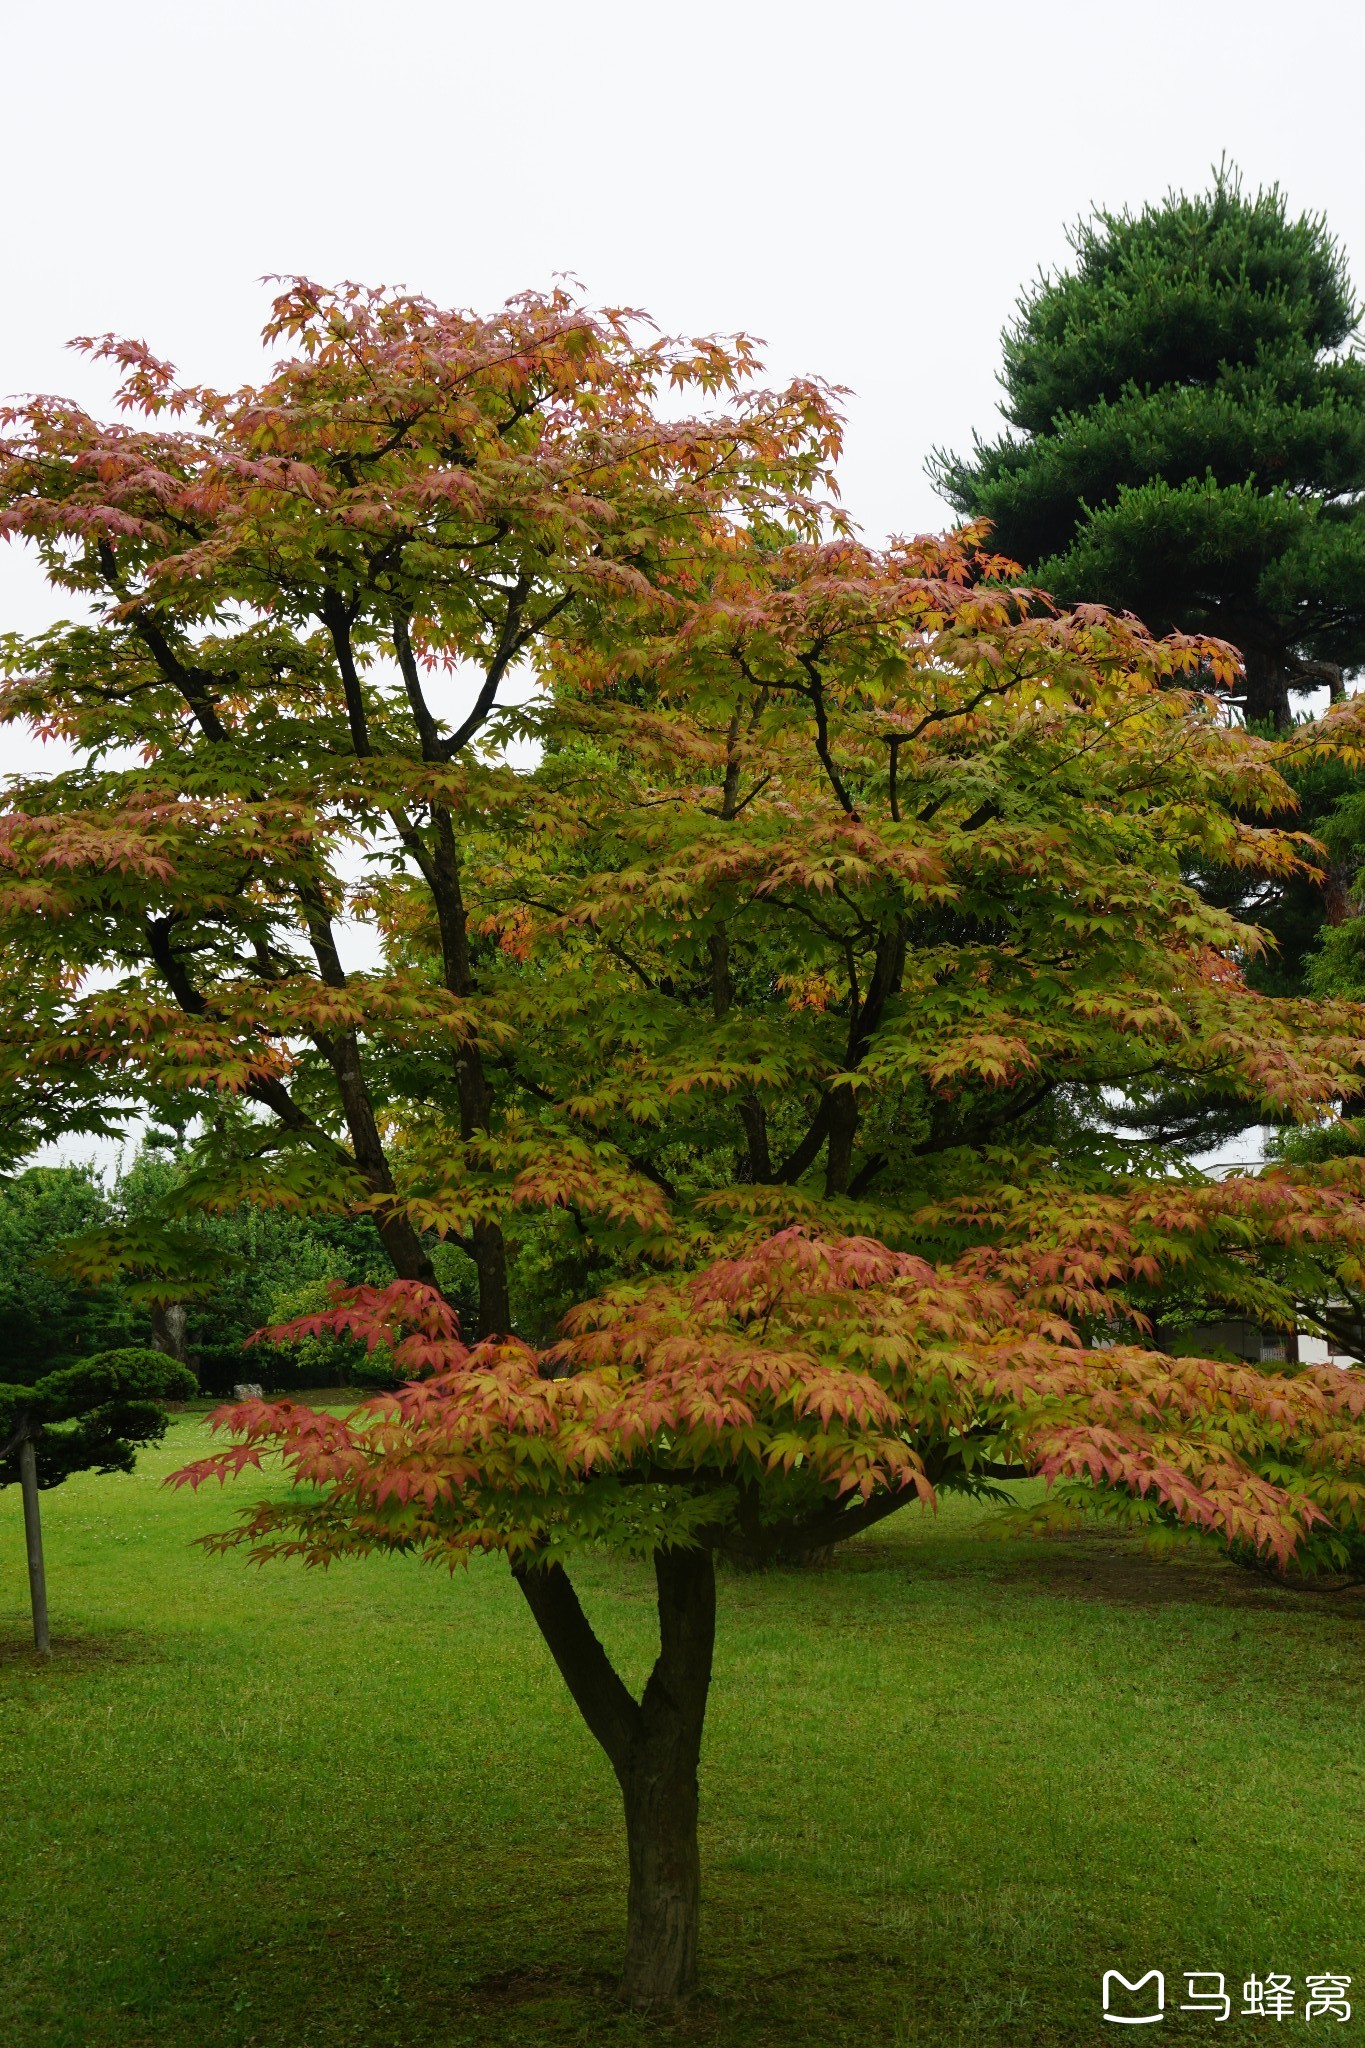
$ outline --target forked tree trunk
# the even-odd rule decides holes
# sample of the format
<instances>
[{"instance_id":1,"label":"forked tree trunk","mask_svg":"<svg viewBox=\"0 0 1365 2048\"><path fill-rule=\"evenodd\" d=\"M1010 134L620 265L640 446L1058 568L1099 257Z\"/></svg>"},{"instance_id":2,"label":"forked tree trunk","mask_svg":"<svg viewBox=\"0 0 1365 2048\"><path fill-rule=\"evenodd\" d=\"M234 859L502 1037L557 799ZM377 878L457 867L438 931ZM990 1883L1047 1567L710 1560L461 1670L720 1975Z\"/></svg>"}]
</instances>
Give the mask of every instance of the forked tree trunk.
<instances>
[{"instance_id":1,"label":"forked tree trunk","mask_svg":"<svg viewBox=\"0 0 1365 2048\"><path fill-rule=\"evenodd\" d=\"M686 1997L695 1986L700 1916L699 1804L698 1767L714 1644L715 1587L713 1558L707 1550L670 1550L655 1554L661 1651L638 1704L616 1673L585 1617L566 1573L558 1566L516 1568L515 1575L588 1727L606 1752L621 1786L625 1811L629 1872L626 1953L621 1992L634 2007L665 2006Z\"/></svg>"}]
</instances>

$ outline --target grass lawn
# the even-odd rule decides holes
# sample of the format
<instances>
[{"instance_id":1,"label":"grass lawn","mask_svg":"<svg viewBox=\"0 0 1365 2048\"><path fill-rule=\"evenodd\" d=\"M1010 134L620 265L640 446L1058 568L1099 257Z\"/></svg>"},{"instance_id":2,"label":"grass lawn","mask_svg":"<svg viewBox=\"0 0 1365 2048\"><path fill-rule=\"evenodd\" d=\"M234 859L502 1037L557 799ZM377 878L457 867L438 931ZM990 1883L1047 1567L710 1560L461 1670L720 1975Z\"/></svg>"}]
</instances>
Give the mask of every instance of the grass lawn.
<instances>
[{"instance_id":1,"label":"grass lawn","mask_svg":"<svg viewBox=\"0 0 1365 2048\"><path fill-rule=\"evenodd\" d=\"M203 1443L201 1418L185 1415L133 1478L80 1476L44 1499L56 1654L42 1669L29 1651L19 1491L0 1493L0 2040L9 2048L607 2048L647 2041L781 2048L1076 2044L1126 2038L1100 2021L1100 1973L1163 1968L1173 2008L1188 1970L1222 1970L1236 1996L1229 2025L1172 2011L1150 2040L1365 2039L1365 1602L1357 1595L1287 1592L1211 1559L1156 1562L1120 1539L994 1542L978 1509L910 1510L817 1573L723 1578L715 1684L703 1766L704 1990L684 2019L646 2022L612 2006L623 1919L624 1856L614 1783L498 1562L450 1578L401 1559L340 1566L326 1574L205 1557L189 1539L232 1520L234 1494L170 1495L156 1482ZM644 1573L593 1560L578 1571L586 1606L633 1679L648 1667L652 1613ZM1353 1975L1352 2024L1238 2017L1244 1977L1307 1972Z\"/></svg>"}]
</instances>

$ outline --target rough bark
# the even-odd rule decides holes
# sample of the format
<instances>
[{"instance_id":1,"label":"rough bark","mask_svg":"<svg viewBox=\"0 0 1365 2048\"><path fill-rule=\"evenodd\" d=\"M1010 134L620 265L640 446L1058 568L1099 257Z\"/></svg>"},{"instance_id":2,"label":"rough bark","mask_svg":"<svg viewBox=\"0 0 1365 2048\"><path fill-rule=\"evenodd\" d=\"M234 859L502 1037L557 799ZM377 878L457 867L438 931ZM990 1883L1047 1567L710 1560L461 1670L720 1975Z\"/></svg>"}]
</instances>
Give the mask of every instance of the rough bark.
<instances>
[{"instance_id":1,"label":"rough bark","mask_svg":"<svg viewBox=\"0 0 1365 2048\"><path fill-rule=\"evenodd\" d=\"M153 1303L151 1308L152 1348L182 1363L186 1363L187 1311L184 1304L172 1302L164 1305Z\"/></svg>"},{"instance_id":2,"label":"rough bark","mask_svg":"<svg viewBox=\"0 0 1365 2048\"><path fill-rule=\"evenodd\" d=\"M670 1551L655 1555L661 1649L641 1702L641 1724L621 1780L625 1810L629 1863L626 1957L621 1990L626 2002L635 2007L666 2005L686 1996L695 1987L700 1919L699 1798L698 1767L714 1645L715 1587L713 1558L707 1551Z\"/></svg>"},{"instance_id":3,"label":"rough bark","mask_svg":"<svg viewBox=\"0 0 1365 2048\"><path fill-rule=\"evenodd\" d=\"M511 1329L510 1294L505 1239L498 1223L487 1221L475 1224L471 1235L470 1246L478 1281L478 1338L507 1335Z\"/></svg>"},{"instance_id":4,"label":"rough bark","mask_svg":"<svg viewBox=\"0 0 1365 2048\"><path fill-rule=\"evenodd\" d=\"M1292 678L1283 650L1269 643L1259 643L1248 634L1242 650L1245 667L1245 696L1244 717L1247 725L1271 726L1276 732L1288 730L1294 723L1289 694Z\"/></svg>"},{"instance_id":5,"label":"rough bark","mask_svg":"<svg viewBox=\"0 0 1365 2048\"><path fill-rule=\"evenodd\" d=\"M698 1836L698 1766L712 1662L715 1621L714 1563L709 1550L662 1550L655 1556L660 1652L638 1704L618 1676L583 1612L568 1576L559 1565L516 1567L513 1572L580 1712L615 1770L624 1802L629 1870L626 1954L620 1994L634 2008L669 2006L686 1997L695 1986L700 1918L700 1866Z\"/></svg>"}]
</instances>

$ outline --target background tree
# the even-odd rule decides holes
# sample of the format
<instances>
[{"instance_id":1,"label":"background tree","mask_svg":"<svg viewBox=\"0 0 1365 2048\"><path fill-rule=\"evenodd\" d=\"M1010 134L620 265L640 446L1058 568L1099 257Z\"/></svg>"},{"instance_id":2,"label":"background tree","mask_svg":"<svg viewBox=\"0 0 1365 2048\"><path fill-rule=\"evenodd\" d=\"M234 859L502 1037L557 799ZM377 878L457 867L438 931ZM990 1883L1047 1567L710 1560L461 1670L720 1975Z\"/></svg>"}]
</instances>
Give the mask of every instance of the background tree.
<instances>
[{"instance_id":1,"label":"background tree","mask_svg":"<svg viewBox=\"0 0 1365 2048\"><path fill-rule=\"evenodd\" d=\"M266 1324L282 1322L326 1301L329 1284L384 1283L393 1270L371 1216L311 1214L245 1202L230 1210L194 1211L182 1216L181 1227L200 1241L211 1262L206 1279L185 1300L185 1358L205 1392L222 1396L242 1381L257 1382L276 1392L320 1384L319 1371L335 1376L340 1365L365 1377L368 1367L359 1349L343 1360L334 1345L321 1355L316 1345L291 1352L248 1341ZM157 1221L177 1202L186 1181L195 1171L193 1144L183 1136L177 1147L147 1143L116 1178L110 1192L115 1226ZM444 1294L472 1329L477 1318L477 1279L470 1259L451 1242L431 1246L432 1264ZM109 1238L97 1230L67 1250L67 1265L81 1268L92 1254L97 1265Z\"/></svg>"},{"instance_id":2,"label":"background tree","mask_svg":"<svg viewBox=\"0 0 1365 2048\"><path fill-rule=\"evenodd\" d=\"M87 1167L32 1167L0 1180L0 1350L8 1375L25 1380L94 1351L147 1341L147 1320L112 1281L89 1290L58 1271L56 1262L67 1239L101 1230L115 1221L116 1207L98 1176Z\"/></svg>"},{"instance_id":3,"label":"background tree","mask_svg":"<svg viewBox=\"0 0 1365 2048\"><path fill-rule=\"evenodd\" d=\"M155 1132L128 1164L104 1179L90 1166L32 1167L0 1181L0 1340L11 1376L27 1380L100 1350L147 1347L154 1334L153 1302L167 1291L159 1282L144 1285L123 1270L101 1280L110 1241L123 1242L149 1221L154 1229L193 1166L183 1132L168 1150ZM319 1368L335 1374L340 1359L335 1346L288 1354L268 1344L247 1348L254 1331L324 1302L329 1284L383 1283L393 1271L370 1216L313 1215L243 1204L231 1211L195 1212L181 1219L185 1237L199 1256L199 1271L176 1275L186 1286L186 1358L203 1391L222 1396L243 1380L261 1381L275 1391L319 1383ZM473 1328L477 1285L470 1260L452 1244L436 1244L431 1252L443 1292ZM358 1351L347 1362L356 1373L383 1372Z\"/></svg>"},{"instance_id":4,"label":"background tree","mask_svg":"<svg viewBox=\"0 0 1365 2048\"><path fill-rule=\"evenodd\" d=\"M52 1371L29 1384L0 1382L0 1487L18 1482L22 1490L35 1646L42 1657L51 1652L39 1502L40 1491L60 1484L77 1471L131 1472L138 1447L161 1439L167 1426L164 1401L189 1399L198 1390L192 1372L160 1352L132 1346L98 1353Z\"/></svg>"},{"instance_id":5,"label":"background tree","mask_svg":"<svg viewBox=\"0 0 1365 2048\"><path fill-rule=\"evenodd\" d=\"M1293 692L1331 685L1365 659L1365 365L1350 352L1359 315L1342 251L1319 216L1291 219L1278 188L1246 195L1237 176L1220 170L1209 193L1171 198L1138 214L1097 212L1072 233L1075 267L1032 288L1004 336L1005 413L1013 431L961 458L940 453L932 467L939 490L967 518L989 518L997 544L1059 597L1131 608L1156 628L1214 633L1236 644L1245 658L1247 719L1288 725Z\"/></svg>"}]
</instances>

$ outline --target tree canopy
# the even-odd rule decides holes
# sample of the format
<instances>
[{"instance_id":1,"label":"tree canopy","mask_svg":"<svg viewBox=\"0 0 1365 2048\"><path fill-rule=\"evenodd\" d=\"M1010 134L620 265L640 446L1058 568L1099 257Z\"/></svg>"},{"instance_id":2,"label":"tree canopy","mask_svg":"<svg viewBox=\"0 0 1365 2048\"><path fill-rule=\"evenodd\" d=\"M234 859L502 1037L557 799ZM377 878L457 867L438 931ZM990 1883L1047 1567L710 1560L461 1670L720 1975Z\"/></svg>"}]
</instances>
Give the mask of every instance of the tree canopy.
<instances>
[{"instance_id":1,"label":"tree canopy","mask_svg":"<svg viewBox=\"0 0 1365 2048\"><path fill-rule=\"evenodd\" d=\"M1247 717L1287 725L1293 691L1331 685L1365 659L1365 366L1352 351L1359 313L1341 249L1319 216L1291 217L1278 187L1248 195L1235 175L1220 170L1210 191L1126 213L1097 212L1075 229L1073 269L1037 282L1004 335L1005 414L1012 431L962 457L940 454L932 466L939 488L960 513L991 521L996 542L1060 597L1131 608L1156 628L1218 633L1244 653Z\"/></svg>"},{"instance_id":2,"label":"tree canopy","mask_svg":"<svg viewBox=\"0 0 1365 2048\"><path fill-rule=\"evenodd\" d=\"M38 1487L50 1489L78 1471L125 1472L133 1470L137 1448L160 1440L166 1429L165 1401L191 1398L197 1390L192 1372L160 1352L145 1347L127 1346L89 1355L26 1383L0 1383L0 1486L20 1481L20 1448L26 1441L34 1446Z\"/></svg>"},{"instance_id":3,"label":"tree canopy","mask_svg":"<svg viewBox=\"0 0 1365 2048\"><path fill-rule=\"evenodd\" d=\"M83 1276L130 1272L149 1298L212 1284L215 1247L193 1218L244 1204L373 1219L396 1279L293 1324L291 1339L339 1330L393 1346L414 1385L346 1424L287 1406L234 1411L242 1441L193 1476L234 1471L276 1445L316 1490L248 1513L247 1539L320 1559L377 1545L446 1556L500 1549L624 1790L632 1873L626 1988L642 2004L685 1989L696 1959L696 1767L710 1668L716 1554L791 1555L836 1542L907 1503L1040 1472L1096 1510L1214 1533L1250 1555L1344 1558L1359 1529L1362 1460L1353 1379L1275 1380L1149 1350L1147 1308L1171 1273L1271 1323L1356 1283L1365 1246L1365 1168L1334 1159L1219 1183L1175 1173L1169 1149L1107 1129L1108 1107L1185 1093L1325 1126L1365 1065L1365 1010L1345 998L1272 1002L1246 981L1260 936L1189 879L1200 860L1268 878L1303 871L1314 851L1287 825L1290 765L1360 759L1364 727L1355 702L1279 741L1230 725L1219 697L1238 673L1226 643L1039 598L976 531L873 550L848 533L833 502L838 410L817 383L764 392L746 344L674 343L560 297L518 300L488 321L404 297L295 285L268 330L297 349L259 390L224 396L181 385L141 347L107 342L143 425L107 427L52 399L18 409L0 456L0 514L93 614L10 650L1 711L68 740L76 766L13 786L0 840L0 1077L26 1123L98 1128L138 1105L198 1131L194 1163L157 1209L85 1239ZM565 1565L589 1541L654 1560L661 1661L638 1702L605 1663ZM437 1282L440 1242L473 1261L478 1309L463 1333ZM695 418L663 398L669 382L701 395Z\"/></svg>"},{"instance_id":4,"label":"tree canopy","mask_svg":"<svg viewBox=\"0 0 1365 2048\"><path fill-rule=\"evenodd\" d=\"M265 1112L265 1126L227 1117L220 1150L273 1148L281 1186L295 1166L299 1200L369 1202L396 1271L429 1280L431 1259L395 1186L384 1108L389 1095L428 1084L425 1051L435 1040L456 1091L459 1146L477 1146L490 1124L496 1032L482 1034L472 1007L476 973L452 811L485 816L522 801L518 778L472 752L517 664L539 658L552 627L560 644L622 631L642 594L686 593L713 534L732 513L810 524L838 437L837 415L816 385L756 389L748 344L671 343L624 314L591 315L563 293L517 299L489 320L355 287L331 294L300 281L279 296L266 337L296 347L265 386L228 395L184 385L141 345L106 338L90 347L124 367L121 403L146 424L103 426L66 401L39 399L11 409L0 455L0 530L34 542L56 584L93 603L96 617L8 647L3 717L27 718L77 749L78 767L16 788L4 822L11 933L25 945L6 975L4 1097L15 1133L105 1129L130 1102L183 1114L186 1096L232 1097ZM340 924L386 902L385 866L416 876L432 911L438 973L346 972ZM505 1330L510 1317L501 1226L480 1216L464 1242L478 1269L482 1327ZM669 389L698 391L711 409L698 418L655 403ZM148 1272L187 1250L142 1233ZM385 1056L361 1055L366 1021L384 1022ZM473 705L461 706L453 684L472 674Z\"/></svg>"}]
</instances>

